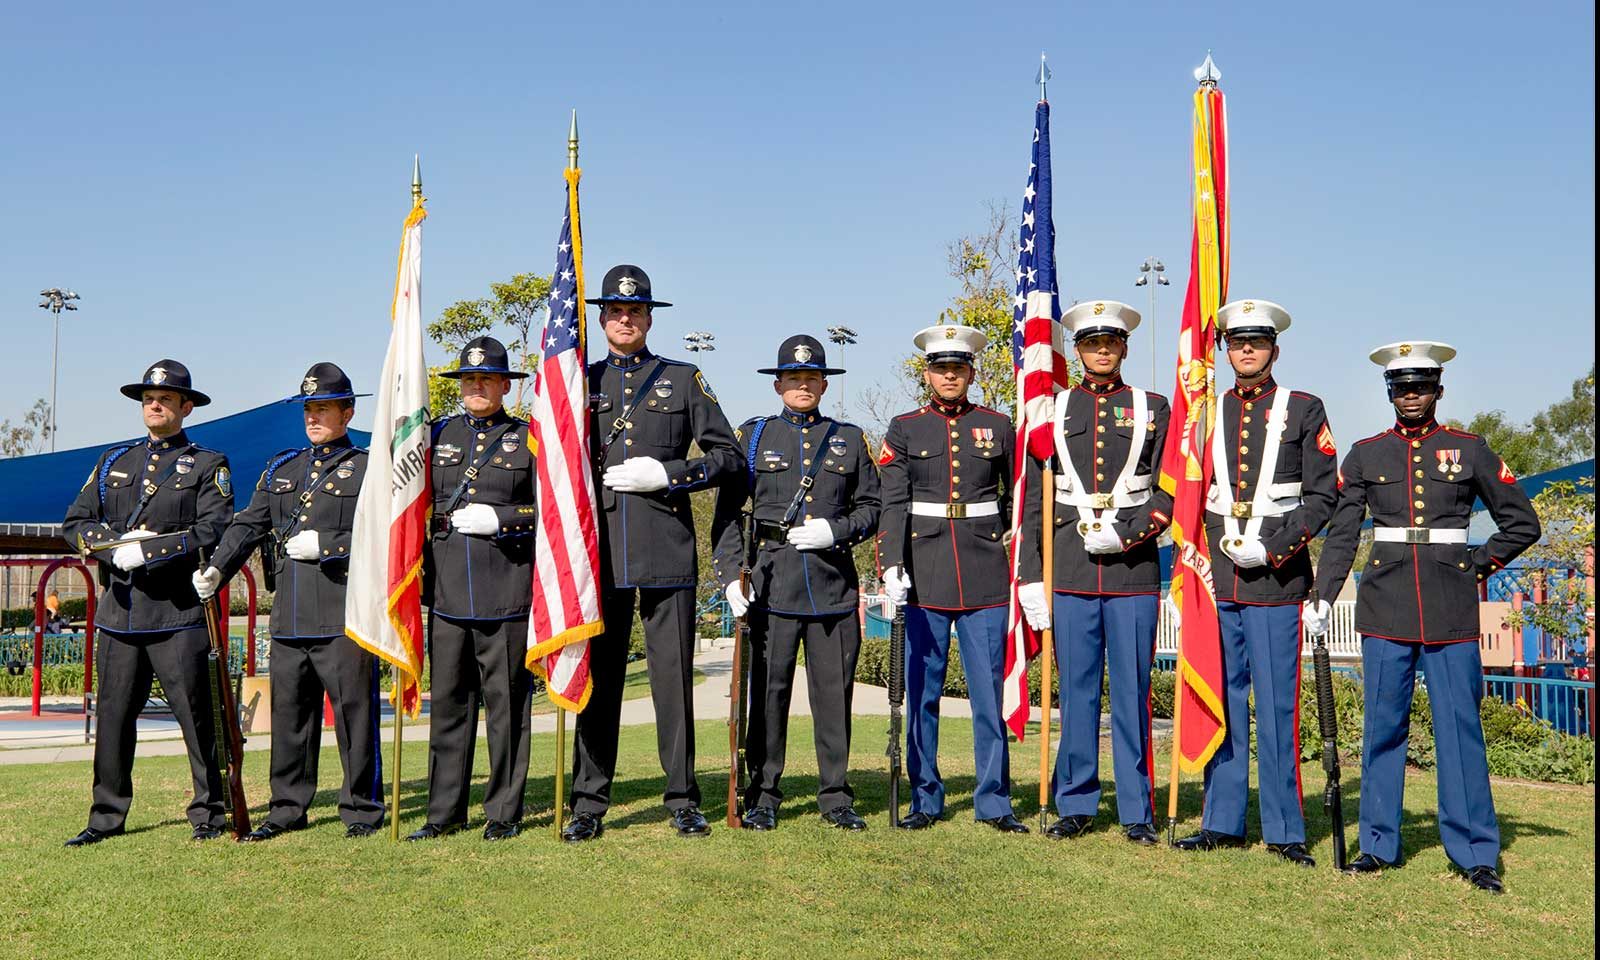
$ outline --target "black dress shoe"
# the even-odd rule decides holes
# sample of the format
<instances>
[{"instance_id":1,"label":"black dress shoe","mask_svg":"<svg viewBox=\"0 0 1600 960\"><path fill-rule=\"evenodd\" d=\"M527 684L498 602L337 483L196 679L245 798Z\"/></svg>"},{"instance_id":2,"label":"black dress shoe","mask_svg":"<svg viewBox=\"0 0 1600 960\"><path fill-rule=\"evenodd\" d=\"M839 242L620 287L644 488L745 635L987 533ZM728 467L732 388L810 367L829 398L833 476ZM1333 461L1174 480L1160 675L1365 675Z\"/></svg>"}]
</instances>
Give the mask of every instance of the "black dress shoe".
<instances>
[{"instance_id":1,"label":"black dress shoe","mask_svg":"<svg viewBox=\"0 0 1600 960\"><path fill-rule=\"evenodd\" d=\"M930 828L939 822L939 818L921 811L914 811L898 822L899 829L914 830L920 830Z\"/></svg>"},{"instance_id":2,"label":"black dress shoe","mask_svg":"<svg viewBox=\"0 0 1600 960\"><path fill-rule=\"evenodd\" d=\"M1344 872L1351 874L1362 874L1377 873L1395 867L1396 864L1383 860L1372 854L1363 852L1357 858L1346 865Z\"/></svg>"},{"instance_id":3,"label":"black dress shoe","mask_svg":"<svg viewBox=\"0 0 1600 960\"><path fill-rule=\"evenodd\" d=\"M832 826L845 831L861 831L867 829L867 822L861 817L849 806L843 806L829 811L822 814L822 820Z\"/></svg>"},{"instance_id":4,"label":"black dress shoe","mask_svg":"<svg viewBox=\"0 0 1600 960\"><path fill-rule=\"evenodd\" d=\"M1154 847L1158 842L1158 834L1150 823L1139 823L1137 824L1127 825L1124 829L1125 838L1131 842Z\"/></svg>"},{"instance_id":5,"label":"black dress shoe","mask_svg":"<svg viewBox=\"0 0 1600 960\"><path fill-rule=\"evenodd\" d=\"M286 825L269 820L265 821L255 829L240 838L242 842L261 842L270 840L286 832L306 829L307 821L305 817L301 817Z\"/></svg>"},{"instance_id":6,"label":"black dress shoe","mask_svg":"<svg viewBox=\"0 0 1600 960\"><path fill-rule=\"evenodd\" d=\"M584 812L574 814L572 818L562 829L561 836L565 842L574 843L597 839L603 832L602 815Z\"/></svg>"},{"instance_id":7,"label":"black dress shoe","mask_svg":"<svg viewBox=\"0 0 1600 960\"><path fill-rule=\"evenodd\" d=\"M1175 849L1187 851L1210 851L1226 848L1243 848L1248 844L1245 837L1217 832L1202 828L1198 833L1179 839L1173 843Z\"/></svg>"},{"instance_id":8,"label":"black dress shoe","mask_svg":"<svg viewBox=\"0 0 1600 960\"><path fill-rule=\"evenodd\" d=\"M986 824L998 831L1005 833L1020 834L1026 834L1030 832L1028 827L1013 814L1009 813L998 817L980 820L979 822Z\"/></svg>"},{"instance_id":9,"label":"black dress shoe","mask_svg":"<svg viewBox=\"0 0 1600 960\"><path fill-rule=\"evenodd\" d=\"M415 842L435 839L458 832L465 827L464 823L441 824L427 823L424 826L412 832L404 839L408 842Z\"/></svg>"},{"instance_id":10,"label":"black dress shoe","mask_svg":"<svg viewBox=\"0 0 1600 960\"><path fill-rule=\"evenodd\" d=\"M703 837L708 835L711 831L707 818L702 814L696 806L691 804L673 811L671 823L680 837Z\"/></svg>"},{"instance_id":11,"label":"black dress shoe","mask_svg":"<svg viewBox=\"0 0 1600 960\"><path fill-rule=\"evenodd\" d=\"M1267 850L1272 853L1287 861L1306 868L1312 868L1316 867L1316 861L1309 853L1304 843L1300 842L1283 844L1266 844Z\"/></svg>"},{"instance_id":12,"label":"black dress shoe","mask_svg":"<svg viewBox=\"0 0 1600 960\"><path fill-rule=\"evenodd\" d=\"M777 823L777 812L772 806L758 805L747 810L741 818L740 823L743 829L766 832L776 829Z\"/></svg>"},{"instance_id":13,"label":"black dress shoe","mask_svg":"<svg viewBox=\"0 0 1600 960\"><path fill-rule=\"evenodd\" d=\"M378 826L365 823L355 823L347 826L345 833L345 838L350 839L356 839L369 837L375 834L378 830Z\"/></svg>"},{"instance_id":14,"label":"black dress shoe","mask_svg":"<svg viewBox=\"0 0 1600 960\"><path fill-rule=\"evenodd\" d=\"M520 831L520 824L512 822L493 820L488 820L483 832L483 839L489 841L503 840L516 837Z\"/></svg>"},{"instance_id":15,"label":"black dress shoe","mask_svg":"<svg viewBox=\"0 0 1600 960\"><path fill-rule=\"evenodd\" d=\"M1503 894L1503 883L1494 867L1485 865L1475 867L1467 873L1467 880L1476 888L1494 894Z\"/></svg>"},{"instance_id":16,"label":"black dress shoe","mask_svg":"<svg viewBox=\"0 0 1600 960\"><path fill-rule=\"evenodd\" d=\"M91 827L85 829L75 836L64 843L64 847L81 847L96 844L108 838L123 835L125 827L120 826L107 830L100 830Z\"/></svg>"},{"instance_id":17,"label":"black dress shoe","mask_svg":"<svg viewBox=\"0 0 1600 960\"><path fill-rule=\"evenodd\" d=\"M1070 815L1061 817L1043 831L1045 836L1055 839L1073 839L1085 834L1091 829L1094 818L1086 815Z\"/></svg>"},{"instance_id":18,"label":"black dress shoe","mask_svg":"<svg viewBox=\"0 0 1600 960\"><path fill-rule=\"evenodd\" d=\"M193 826L191 834L191 839L195 841L206 841L219 838L222 834L222 830L218 827L207 824Z\"/></svg>"}]
</instances>

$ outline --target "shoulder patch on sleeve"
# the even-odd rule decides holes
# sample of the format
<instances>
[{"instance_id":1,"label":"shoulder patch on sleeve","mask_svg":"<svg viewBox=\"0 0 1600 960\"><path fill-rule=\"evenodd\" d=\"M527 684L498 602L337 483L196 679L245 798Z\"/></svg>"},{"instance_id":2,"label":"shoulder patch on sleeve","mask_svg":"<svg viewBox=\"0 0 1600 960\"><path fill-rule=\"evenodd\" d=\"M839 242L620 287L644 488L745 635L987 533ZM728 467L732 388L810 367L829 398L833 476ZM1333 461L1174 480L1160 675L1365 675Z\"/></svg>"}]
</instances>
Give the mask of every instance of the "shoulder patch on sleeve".
<instances>
[{"instance_id":1,"label":"shoulder patch on sleeve","mask_svg":"<svg viewBox=\"0 0 1600 960\"><path fill-rule=\"evenodd\" d=\"M885 440L880 446L879 456L877 461L880 466L886 465L892 461L895 456L894 452L889 446Z\"/></svg>"},{"instance_id":2,"label":"shoulder patch on sleeve","mask_svg":"<svg viewBox=\"0 0 1600 960\"><path fill-rule=\"evenodd\" d=\"M714 403L720 402L708 382L703 372L696 370L695 377L695 381L704 395Z\"/></svg>"},{"instance_id":3,"label":"shoulder patch on sleeve","mask_svg":"<svg viewBox=\"0 0 1600 960\"><path fill-rule=\"evenodd\" d=\"M215 484L219 492L225 497L233 497L233 491L231 481L231 475L228 466L220 466L215 473Z\"/></svg>"},{"instance_id":4,"label":"shoulder patch on sleeve","mask_svg":"<svg viewBox=\"0 0 1600 960\"><path fill-rule=\"evenodd\" d=\"M1502 482L1508 484L1515 484L1517 480L1502 457L1499 461L1498 479Z\"/></svg>"},{"instance_id":5,"label":"shoulder patch on sleeve","mask_svg":"<svg viewBox=\"0 0 1600 960\"><path fill-rule=\"evenodd\" d=\"M1318 449L1328 456L1335 456L1337 451L1335 440L1329 425L1324 422L1316 438Z\"/></svg>"}]
</instances>

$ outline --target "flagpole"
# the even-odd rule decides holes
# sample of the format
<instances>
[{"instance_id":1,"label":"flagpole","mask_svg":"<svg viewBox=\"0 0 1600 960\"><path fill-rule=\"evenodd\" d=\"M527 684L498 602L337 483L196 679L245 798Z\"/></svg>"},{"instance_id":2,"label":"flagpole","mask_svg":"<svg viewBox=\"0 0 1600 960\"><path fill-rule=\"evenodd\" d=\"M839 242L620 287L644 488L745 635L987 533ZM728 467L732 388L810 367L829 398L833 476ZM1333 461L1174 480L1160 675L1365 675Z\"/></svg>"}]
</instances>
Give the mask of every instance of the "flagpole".
<instances>
[{"instance_id":1,"label":"flagpole","mask_svg":"<svg viewBox=\"0 0 1600 960\"><path fill-rule=\"evenodd\" d=\"M1054 612L1052 608L1050 624L1041 634L1041 666L1040 699L1041 707L1039 796L1041 837L1047 823L1050 797L1050 750L1052 670L1055 656L1053 641L1054 625ZM1055 486L1053 464L1046 462L1041 487L1041 532L1042 574L1045 602L1053 608L1053 539Z\"/></svg>"},{"instance_id":2,"label":"flagpole","mask_svg":"<svg viewBox=\"0 0 1600 960\"><path fill-rule=\"evenodd\" d=\"M547 676L547 695L554 706L556 724L554 776L554 800L553 833L556 838L560 839L564 818L565 794L566 712L551 694L550 680ZM568 142L568 170L578 170L579 137L576 120L576 109L571 114ZM579 304L577 308L581 314L584 308ZM585 321L580 316L580 324Z\"/></svg>"}]
</instances>

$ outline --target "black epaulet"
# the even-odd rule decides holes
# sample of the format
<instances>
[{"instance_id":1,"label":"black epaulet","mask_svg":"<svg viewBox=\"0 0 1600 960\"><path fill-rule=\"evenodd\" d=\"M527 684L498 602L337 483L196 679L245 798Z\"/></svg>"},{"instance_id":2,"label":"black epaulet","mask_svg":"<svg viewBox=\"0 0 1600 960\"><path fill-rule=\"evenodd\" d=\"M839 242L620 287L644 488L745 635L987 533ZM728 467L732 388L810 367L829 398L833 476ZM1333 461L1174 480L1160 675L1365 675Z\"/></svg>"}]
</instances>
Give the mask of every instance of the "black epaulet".
<instances>
[{"instance_id":1,"label":"black epaulet","mask_svg":"<svg viewBox=\"0 0 1600 960\"><path fill-rule=\"evenodd\" d=\"M457 416L453 414L446 416L434 421L431 425L430 444L437 440L444 427Z\"/></svg>"}]
</instances>

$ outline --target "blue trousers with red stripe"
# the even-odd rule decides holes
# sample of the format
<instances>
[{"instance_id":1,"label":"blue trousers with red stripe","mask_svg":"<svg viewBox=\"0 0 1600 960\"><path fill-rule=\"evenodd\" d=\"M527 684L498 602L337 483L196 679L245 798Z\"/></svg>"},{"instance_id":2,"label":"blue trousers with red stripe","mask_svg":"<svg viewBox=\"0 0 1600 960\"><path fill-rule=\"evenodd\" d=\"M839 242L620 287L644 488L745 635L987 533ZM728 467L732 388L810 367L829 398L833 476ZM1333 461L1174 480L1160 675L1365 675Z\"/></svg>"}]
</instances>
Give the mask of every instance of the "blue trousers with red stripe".
<instances>
[{"instance_id":1,"label":"blue trousers with red stripe","mask_svg":"<svg viewBox=\"0 0 1600 960\"><path fill-rule=\"evenodd\" d=\"M1435 745L1439 831L1448 857L1460 867L1496 866L1500 850L1498 825L1491 793L1479 707L1483 688L1481 657L1478 644L1472 641L1438 644L1407 643L1366 636L1363 640L1364 719L1359 841L1361 851L1391 862L1399 861L1406 751L1417 670L1422 669L1429 697Z\"/></svg>"},{"instance_id":2,"label":"blue trousers with red stripe","mask_svg":"<svg viewBox=\"0 0 1600 960\"><path fill-rule=\"evenodd\" d=\"M1100 802L1099 753L1102 672L1108 669L1113 758L1119 821L1125 825L1153 822L1153 766L1149 696L1159 604L1155 595L1112 596L1056 593L1053 606L1054 633L1059 682L1061 732L1051 785L1059 816L1096 816Z\"/></svg>"},{"instance_id":3,"label":"blue trousers with red stripe","mask_svg":"<svg viewBox=\"0 0 1600 960\"><path fill-rule=\"evenodd\" d=\"M1292 604L1267 606L1221 601L1218 605L1226 688L1224 710L1228 733L1206 768L1203 828L1237 837L1246 835L1250 761L1250 692L1254 687L1261 835L1264 842L1277 844L1302 843L1306 840L1300 780L1298 707L1301 673L1300 605Z\"/></svg>"},{"instance_id":4,"label":"blue trousers with red stripe","mask_svg":"<svg viewBox=\"0 0 1600 960\"><path fill-rule=\"evenodd\" d=\"M945 788L937 764L940 700L946 675L952 624L958 637L960 656L968 687L973 727L976 782L973 800L975 818L986 821L1012 813L1007 733L1001 714L1002 676L1006 635L1007 608L1003 606L966 610L943 610L908 605L906 613L907 772L912 784L912 810L938 817L944 812Z\"/></svg>"}]
</instances>

